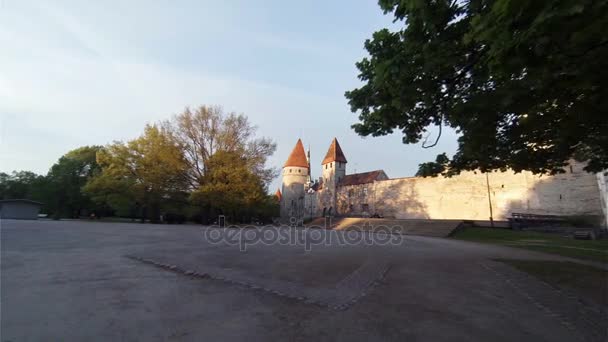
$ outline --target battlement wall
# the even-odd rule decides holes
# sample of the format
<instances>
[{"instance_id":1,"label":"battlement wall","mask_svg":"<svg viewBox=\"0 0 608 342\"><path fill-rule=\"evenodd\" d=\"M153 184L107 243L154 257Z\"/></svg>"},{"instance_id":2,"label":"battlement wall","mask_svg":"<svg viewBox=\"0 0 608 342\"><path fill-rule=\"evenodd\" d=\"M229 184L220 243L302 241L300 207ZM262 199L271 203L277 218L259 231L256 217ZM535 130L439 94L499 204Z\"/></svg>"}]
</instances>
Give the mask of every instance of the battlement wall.
<instances>
[{"instance_id":1,"label":"battlement wall","mask_svg":"<svg viewBox=\"0 0 608 342\"><path fill-rule=\"evenodd\" d=\"M495 221L508 218L512 212L559 215L589 215L602 216L601 196L596 175L588 173L582 170L583 165L574 163L565 173L554 176L544 175L535 175L529 172L514 173L513 171L499 172L491 172L487 174L479 172L465 172L451 178L441 177L416 177L384 180L372 183L339 188L337 194L337 205L341 215L369 215L378 214L385 217L392 217L400 219L457 219L488 220L490 216L490 200Z\"/></svg>"}]
</instances>

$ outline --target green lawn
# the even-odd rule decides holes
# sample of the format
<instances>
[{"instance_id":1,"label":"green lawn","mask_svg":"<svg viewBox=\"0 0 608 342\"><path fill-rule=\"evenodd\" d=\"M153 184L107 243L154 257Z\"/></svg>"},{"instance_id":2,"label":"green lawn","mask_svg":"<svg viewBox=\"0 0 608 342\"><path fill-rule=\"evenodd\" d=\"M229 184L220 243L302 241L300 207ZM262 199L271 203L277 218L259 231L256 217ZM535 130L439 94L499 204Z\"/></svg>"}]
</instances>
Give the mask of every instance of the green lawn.
<instances>
[{"instance_id":1,"label":"green lawn","mask_svg":"<svg viewBox=\"0 0 608 342\"><path fill-rule=\"evenodd\" d=\"M515 231L507 229L475 228L469 227L458 232L451 238L462 240L502 245L526 249L560 255L570 257L603 262L608 262L608 239L596 240L577 240L555 234L523 231Z\"/></svg>"},{"instance_id":2,"label":"green lawn","mask_svg":"<svg viewBox=\"0 0 608 342\"><path fill-rule=\"evenodd\" d=\"M495 260L508 264L541 280L558 287L574 291L583 298L599 304L604 307L608 306L608 272L594 267L571 262L547 261L521 260L499 259Z\"/></svg>"}]
</instances>

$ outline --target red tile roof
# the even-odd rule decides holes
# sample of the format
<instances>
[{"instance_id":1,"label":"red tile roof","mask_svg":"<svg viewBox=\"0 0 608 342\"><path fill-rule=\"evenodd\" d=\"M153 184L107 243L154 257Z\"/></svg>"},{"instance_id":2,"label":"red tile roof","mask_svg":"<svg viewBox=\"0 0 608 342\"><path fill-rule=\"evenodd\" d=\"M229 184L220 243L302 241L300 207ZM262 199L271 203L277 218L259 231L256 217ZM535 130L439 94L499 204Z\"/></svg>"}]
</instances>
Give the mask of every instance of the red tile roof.
<instances>
[{"instance_id":1,"label":"red tile roof","mask_svg":"<svg viewBox=\"0 0 608 342\"><path fill-rule=\"evenodd\" d=\"M347 161L341 148L336 138L334 138L325 157L322 162L322 165L332 162L340 162L347 163Z\"/></svg>"},{"instance_id":2,"label":"red tile roof","mask_svg":"<svg viewBox=\"0 0 608 342\"><path fill-rule=\"evenodd\" d=\"M295 146L284 165L284 167L301 167L308 168L308 163L307 159L301 139L298 140Z\"/></svg>"},{"instance_id":3,"label":"red tile roof","mask_svg":"<svg viewBox=\"0 0 608 342\"><path fill-rule=\"evenodd\" d=\"M386 179L387 177L383 170L377 170L373 171L347 175L340 181L339 186L343 186L363 184L375 182L373 181L377 180Z\"/></svg>"}]
</instances>

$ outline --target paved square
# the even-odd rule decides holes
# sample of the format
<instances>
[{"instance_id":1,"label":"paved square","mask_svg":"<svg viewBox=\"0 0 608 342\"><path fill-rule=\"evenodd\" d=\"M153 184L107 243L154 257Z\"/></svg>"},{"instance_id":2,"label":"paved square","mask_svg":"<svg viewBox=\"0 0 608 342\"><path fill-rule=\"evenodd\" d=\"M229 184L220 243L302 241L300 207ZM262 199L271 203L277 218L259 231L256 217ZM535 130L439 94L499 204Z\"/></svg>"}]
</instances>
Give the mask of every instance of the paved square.
<instances>
[{"instance_id":1,"label":"paved square","mask_svg":"<svg viewBox=\"0 0 608 342\"><path fill-rule=\"evenodd\" d=\"M563 258L521 250L445 239L407 236L398 246L317 245L307 252L303 246L256 244L242 251L235 245L209 243L203 234L207 228L196 226L147 225L70 221L6 221L1 222L1 341L62 340L66 341L97 340L159 341L242 340L423 340L502 340L603 341L606 333L603 313L597 308L566 296L540 282L505 265L493 262L493 258L520 258L558 260Z\"/></svg>"}]
</instances>

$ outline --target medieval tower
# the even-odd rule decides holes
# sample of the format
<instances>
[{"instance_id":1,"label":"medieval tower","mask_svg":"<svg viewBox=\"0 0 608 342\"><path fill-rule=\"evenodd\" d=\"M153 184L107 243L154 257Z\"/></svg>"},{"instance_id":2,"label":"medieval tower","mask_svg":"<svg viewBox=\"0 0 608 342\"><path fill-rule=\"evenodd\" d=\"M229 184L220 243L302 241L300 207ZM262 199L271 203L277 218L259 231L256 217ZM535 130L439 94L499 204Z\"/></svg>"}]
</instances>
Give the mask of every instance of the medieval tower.
<instances>
[{"instance_id":1,"label":"medieval tower","mask_svg":"<svg viewBox=\"0 0 608 342\"><path fill-rule=\"evenodd\" d=\"M347 161L341 148L336 138L334 138L322 162L322 183L323 193L321 197L321 206L326 210L325 214L331 215L336 213L336 190L339 183L346 176L346 165Z\"/></svg>"},{"instance_id":2,"label":"medieval tower","mask_svg":"<svg viewBox=\"0 0 608 342\"><path fill-rule=\"evenodd\" d=\"M310 151L306 154L302 143L299 139L283 167L282 190L280 198L281 208L281 216L285 221L288 219L300 222L306 217L336 214L336 190L340 181L346 176L346 165L347 161L337 139L334 138L322 162L322 176L318 182L313 184L310 171Z\"/></svg>"},{"instance_id":3,"label":"medieval tower","mask_svg":"<svg viewBox=\"0 0 608 342\"><path fill-rule=\"evenodd\" d=\"M309 181L310 168L302 142L299 138L283 167L282 178L281 218L294 218L299 221L303 219L304 211L305 184Z\"/></svg>"}]
</instances>

